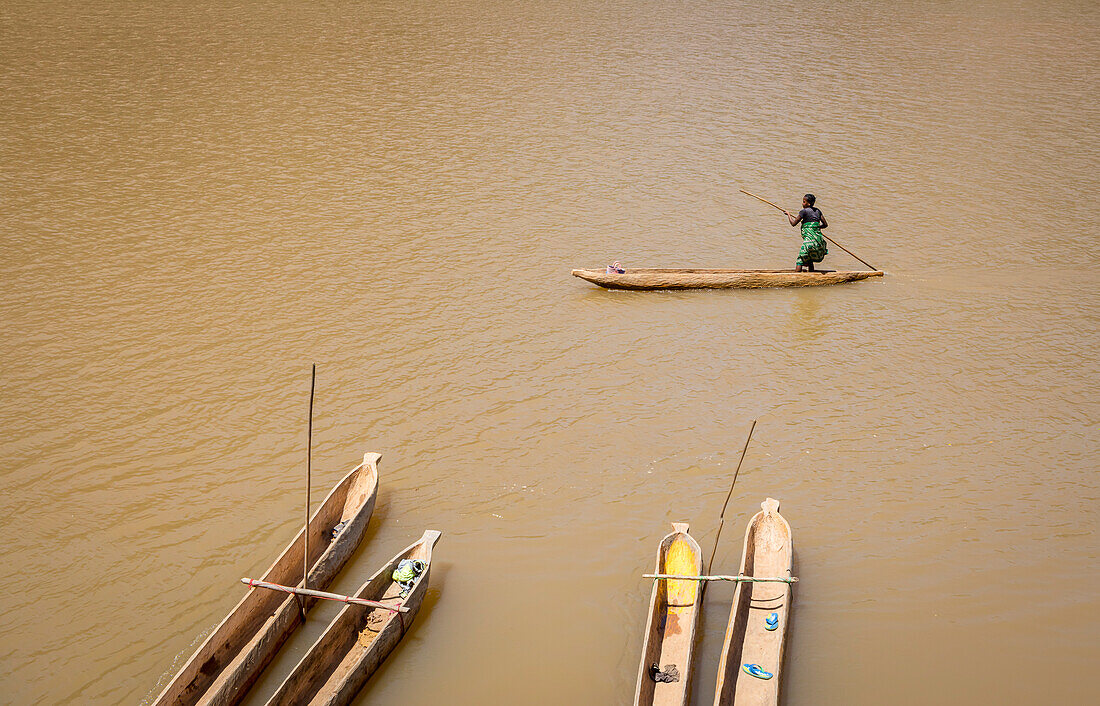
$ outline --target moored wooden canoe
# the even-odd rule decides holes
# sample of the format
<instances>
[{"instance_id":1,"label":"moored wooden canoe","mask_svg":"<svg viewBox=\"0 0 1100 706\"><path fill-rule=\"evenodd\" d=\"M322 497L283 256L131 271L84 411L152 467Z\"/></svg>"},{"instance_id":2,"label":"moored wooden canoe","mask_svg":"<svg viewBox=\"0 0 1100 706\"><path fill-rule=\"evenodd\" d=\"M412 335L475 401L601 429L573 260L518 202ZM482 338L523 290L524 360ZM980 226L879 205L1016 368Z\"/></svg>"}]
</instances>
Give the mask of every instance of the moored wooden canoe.
<instances>
[{"instance_id":1,"label":"moored wooden canoe","mask_svg":"<svg viewBox=\"0 0 1100 706\"><path fill-rule=\"evenodd\" d=\"M428 586L433 547L442 533L428 529L419 540L398 554L361 586L353 597L382 602L388 605L407 607L408 612L402 613L352 604L346 606L300 661L268 702L268 706L334 706L349 704L402 638L417 615ZM391 576L401 562L406 559L424 562L426 568L415 580L407 596L400 597L400 587Z\"/></svg>"},{"instance_id":2,"label":"moored wooden canoe","mask_svg":"<svg viewBox=\"0 0 1100 706\"><path fill-rule=\"evenodd\" d=\"M634 701L635 706L683 706L688 700L697 627L702 613L703 581L654 579L648 619ZM685 576L702 574L702 560L699 545L688 533L688 523L672 523L673 531L662 539L658 549L655 573ZM655 672L672 675L673 681L656 681Z\"/></svg>"},{"instance_id":3,"label":"moored wooden canoe","mask_svg":"<svg viewBox=\"0 0 1100 706\"><path fill-rule=\"evenodd\" d=\"M288 594L261 588L252 588L202 644L159 695L153 706L189 706L197 704L234 705L241 700L286 639L302 623L298 600ZM377 495L379 453L366 453L362 463L337 483L311 518L309 525L309 588L322 590L328 586L360 543L374 508ZM304 531L300 532L265 573L262 580L271 583L302 586ZM302 597L301 601L307 611L317 599ZM339 523L344 523L334 539L333 530Z\"/></svg>"},{"instance_id":4,"label":"moored wooden canoe","mask_svg":"<svg viewBox=\"0 0 1100 706\"><path fill-rule=\"evenodd\" d=\"M572 269L572 275L609 289L651 290L668 289L800 287L845 283L883 275L883 271L836 271L798 272L791 270L705 269L628 268L624 273L608 273L603 269Z\"/></svg>"},{"instance_id":5,"label":"moored wooden canoe","mask_svg":"<svg viewBox=\"0 0 1100 706\"><path fill-rule=\"evenodd\" d=\"M790 583L770 583L739 582L735 590L720 660L714 704L718 706L774 706L778 703L787 630L791 613L792 587ZM790 525L779 513L779 502L768 497L761 505L762 510L752 517L747 528L739 574L760 577L791 577L793 549ZM771 678L761 679L743 671L744 665L757 665L765 672L772 674ZM766 621L773 614L777 614L778 624L775 630L768 631Z\"/></svg>"}]
</instances>

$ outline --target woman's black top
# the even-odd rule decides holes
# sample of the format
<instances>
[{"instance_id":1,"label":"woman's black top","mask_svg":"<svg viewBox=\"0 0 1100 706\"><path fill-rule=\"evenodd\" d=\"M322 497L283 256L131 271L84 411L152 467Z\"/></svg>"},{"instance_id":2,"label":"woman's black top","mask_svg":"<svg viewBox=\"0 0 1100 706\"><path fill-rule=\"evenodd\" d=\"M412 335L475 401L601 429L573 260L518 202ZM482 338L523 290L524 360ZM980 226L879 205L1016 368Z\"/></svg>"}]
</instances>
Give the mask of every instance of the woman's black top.
<instances>
[{"instance_id":1,"label":"woman's black top","mask_svg":"<svg viewBox=\"0 0 1100 706\"><path fill-rule=\"evenodd\" d=\"M799 217L803 223L810 222L820 222L822 219L822 214L821 210L811 206L811 207L804 208L799 211Z\"/></svg>"}]
</instances>

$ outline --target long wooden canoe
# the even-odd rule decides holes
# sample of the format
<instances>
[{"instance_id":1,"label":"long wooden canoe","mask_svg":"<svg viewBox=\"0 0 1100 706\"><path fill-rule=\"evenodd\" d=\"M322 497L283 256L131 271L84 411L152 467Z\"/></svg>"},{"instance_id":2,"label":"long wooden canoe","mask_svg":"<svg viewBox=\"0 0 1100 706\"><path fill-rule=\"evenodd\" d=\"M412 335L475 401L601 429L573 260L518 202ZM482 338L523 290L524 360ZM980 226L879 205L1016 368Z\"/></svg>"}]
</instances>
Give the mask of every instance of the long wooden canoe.
<instances>
[{"instance_id":1,"label":"long wooden canoe","mask_svg":"<svg viewBox=\"0 0 1100 706\"><path fill-rule=\"evenodd\" d=\"M791 270L629 268L623 273L608 273L603 269L572 269L572 275L609 289L652 290L665 289L734 288L801 287L845 283L883 275L883 271L835 271L797 272Z\"/></svg>"},{"instance_id":2,"label":"long wooden canoe","mask_svg":"<svg viewBox=\"0 0 1100 706\"><path fill-rule=\"evenodd\" d=\"M300 600L307 611L317 599L304 597L297 599L285 593L253 587L214 630L160 694L153 706L234 705L241 700L287 638L301 623ZM309 524L309 588L322 590L328 586L360 543L373 510L377 494L379 453L367 453L359 465L338 482L312 517ZM300 531L264 575L263 582L302 586L304 531ZM340 523L345 523L334 538L333 530Z\"/></svg>"},{"instance_id":3,"label":"long wooden canoe","mask_svg":"<svg viewBox=\"0 0 1100 706\"><path fill-rule=\"evenodd\" d=\"M687 580L671 580L655 579L651 595L648 620L634 702L635 706L683 706L688 701L696 632L702 612L703 582ZM672 523L673 531L662 539L658 549L655 574L702 575L702 558L699 545L688 533L688 523ZM661 672L672 677L674 681L656 681L655 672Z\"/></svg>"},{"instance_id":4,"label":"long wooden canoe","mask_svg":"<svg viewBox=\"0 0 1100 706\"><path fill-rule=\"evenodd\" d=\"M402 551L363 584L353 596L409 609L405 613L350 604L343 608L329 627L312 646L268 702L268 706L333 706L349 704L402 638L417 615L428 586L433 547L442 533L428 529L419 540ZM392 578L393 573L403 559L421 561L427 566L416 579L406 597L400 597L400 587Z\"/></svg>"},{"instance_id":5,"label":"long wooden canoe","mask_svg":"<svg viewBox=\"0 0 1100 706\"><path fill-rule=\"evenodd\" d=\"M717 679L715 706L776 706L779 701L783 658L792 600L792 586L788 583L738 582L735 590L722 650ZM779 512L779 502L768 497L761 505L762 510L752 517L746 530L740 574L759 577L791 577L793 549L790 525ZM757 665L773 677L761 679L744 672L744 665ZM778 618L778 626L772 632L766 629L766 621L774 613Z\"/></svg>"}]
</instances>

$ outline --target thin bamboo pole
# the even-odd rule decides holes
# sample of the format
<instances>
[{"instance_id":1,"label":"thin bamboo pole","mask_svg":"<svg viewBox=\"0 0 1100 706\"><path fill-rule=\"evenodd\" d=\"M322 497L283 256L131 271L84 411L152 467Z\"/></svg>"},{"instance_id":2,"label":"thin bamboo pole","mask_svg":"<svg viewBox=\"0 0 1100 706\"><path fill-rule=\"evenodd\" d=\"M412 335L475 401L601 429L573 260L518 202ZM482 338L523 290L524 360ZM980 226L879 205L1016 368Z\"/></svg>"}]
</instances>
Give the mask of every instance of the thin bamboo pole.
<instances>
[{"instance_id":1,"label":"thin bamboo pole","mask_svg":"<svg viewBox=\"0 0 1100 706\"><path fill-rule=\"evenodd\" d=\"M309 555L309 532L310 510L311 474L312 422L315 390L316 364L313 363L311 373L311 383L307 432L307 478L305 500L305 520L303 534L303 572L302 587L308 589ZM303 623L306 619L306 613L304 601L299 595L295 593L294 598L299 610L300 616Z\"/></svg>"},{"instance_id":2,"label":"thin bamboo pole","mask_svg":"<svg viewBox=\"0 0 1100 706\"><path fill-rule=\"evenodd\" d=\"M831 243L843 250L861 263L875 271L878 271L878 268L863 260L842 245L823 233L822 236ZM745 190L741 188L742 193L768 204L788 214L790 213L784 208L770 201Z\"/></svg>"},{"instance_id":3,"label":"thin bamboo pole","mask_svg":"<svg viewBox=\"0 0 1100 706\"><path fill-rule=\"evenodd\" d=\"M408 612L409 608L402 606L395 606L360 598L308 589L291 587L257 580L245 577L239 580L250 587L274 590L299 595L309 596L322 599L384 609L396 612Z\"/></svg>"},{"instance_id":4,"label":"thin bamboo pole","mask_svg":"<svg viewBox=\"0 0 1100 706\"><path fill-rule=\"evenodd\" d=\"M724 525L724 514L726 510L734 488L737 478L757 421L758 420L754 419L745 443L742 450L741 455L732 480L729 492L721 510L720 515L718 528L711 556L707 566L709 572L712 568L720 534Z\"/></svg>"},{"instance_id":5,"label":"thin bamboo pole","mask_svg":"<svg viewBox=\"0 0 1100 706\"><path fill-rule=\"evenodd\" d=\"M310 492L311 486L311 457L312 435L312 426L316 372L316 364L312 363L311 384L308 421L307 446L307 478L305 504L304 552L303 561L303 588L308 589L309 551Z\"/></svg>"},{"instance_id":6,"label":"thin bamboo pole","mask_svg":"<svg viewBox=\"0 0 1100 706\"><path fill-rule=\"evenodd\" d=\"M768 200L751 193L741 188L740 192L745 194L757 199L774 207L786 213L787 211L786 209Z\"/></svg>"},{"instance_id":7,"label":"thin bamboo pole","mask_svg":"<svg viewBox=\"0 0 1100 706\"><path fill-rule=\"evenodd\" d=\"M657 579L662 580L687 580L710 581L756 582L767 582L794 583L800 580L796 577L749 577L741 575L736 576L728 575L702 576L658 574L643 574L643 578Z\"/></svg>"}]
</instances>

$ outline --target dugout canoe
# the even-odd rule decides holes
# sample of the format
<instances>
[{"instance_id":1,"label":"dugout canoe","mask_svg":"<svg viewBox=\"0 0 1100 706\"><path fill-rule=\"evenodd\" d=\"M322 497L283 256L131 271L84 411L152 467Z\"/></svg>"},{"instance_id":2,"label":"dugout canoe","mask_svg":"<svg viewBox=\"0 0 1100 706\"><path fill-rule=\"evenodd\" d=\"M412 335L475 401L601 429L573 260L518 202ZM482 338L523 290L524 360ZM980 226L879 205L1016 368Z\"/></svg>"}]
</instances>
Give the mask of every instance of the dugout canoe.
<instances>
[{"instance_id":1,"label":"dugout canoe","mask_svg":"<svg viewBox=\"0 0 1100 706\"><path fill-rule=\"evenodd\" d=\"M304 656L268 702L266 706L341 706L350 703L406 633L418 613L428 586L433 546L442 534L438 531L428 529L419 540L398 554L361 586L353 596L409 609L403 613L353 604L348 604ZM419 560L426 565L405 598L399 597L400 587L392 578L393 573L403 559Z\"/></svg>"},{"instance_id":2,"label":"dugout canoe","mask_svg":"<svg viewBox=\"0 0 1100 706\"><path fill-rule=\"evenodd\" d=\"M317 601L308 597L295 598L288 594L261 588L252 588L208 637L158 696L153 706L235 705L240 702L283 643L301 623L300 599L306 611ZM309 525L309 588L322 590L328 586L360 543L374 508L377 495L379 453L366 453L361 463L337 483L311 518ZM262 581L300 587L303 568L303 533L302 529L265 573ZM334 527L344 523L334 537Z\"/></svg>"},{"instance_id":3,"label":"dugout canoe","mask_svg":"<svg viewBox=\"0 0 1100 706\"><path fill-rule=\"evenodd\" d=\"M792 584L773 582L766 583L738 582L735 591L719 665L714 706L776 706L779 702L783 658L792 600ZM760 577L791 577L793 549L790 525L779 512L779 502L768 497L761 505L762 510L752 517L747 528L739 574ZM770 679L761 679L742 671L745 664L754 664L773 675ZM778 615L778 627L773 631L767 631L765 620L774 613Z\"/></svg>"},{"instance_id":4,"label":"dugout canoe","mask_svg":"<svg viewBox=\"0 0 1100 706\"><path fill-rule=\"evenodd\" d=\"M688 700L696 633L702 612L703 581L654 579L645 636L634 701L634 706L684 706ZM673 531L663 538L658 548L655 574L702 575L702 559L699 545L688 533L688 523L672 523ZM656 681L655 672L671 674L675 668L675 681Z\"/></svg>"},{"instance_id":5,"label":"dugout canoe","mask_svg":"<svg viewBox=\"0 0 1100 706\"><path fill-rule=\"evenodd\" d=\"M845 283L883 275L883 271L835 271L797 272L789 270L711 269L629 268L623 273L608 273L603 269L573 269L572 275L609 289L648 290L672 290L714 288L753 288L818 286Z\"/></svg>"}]
</instances>

